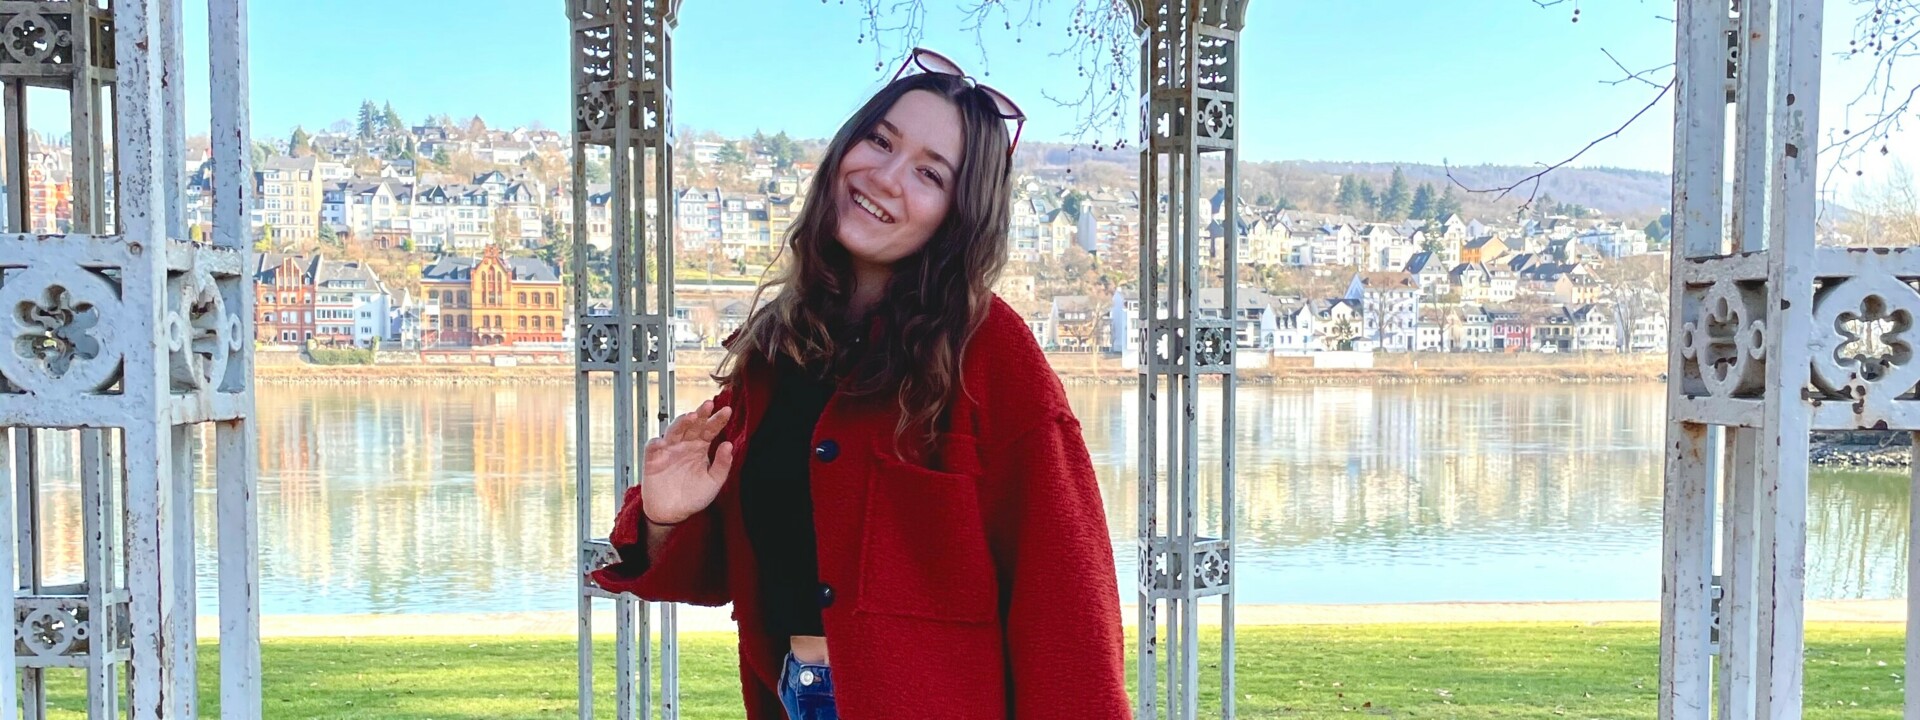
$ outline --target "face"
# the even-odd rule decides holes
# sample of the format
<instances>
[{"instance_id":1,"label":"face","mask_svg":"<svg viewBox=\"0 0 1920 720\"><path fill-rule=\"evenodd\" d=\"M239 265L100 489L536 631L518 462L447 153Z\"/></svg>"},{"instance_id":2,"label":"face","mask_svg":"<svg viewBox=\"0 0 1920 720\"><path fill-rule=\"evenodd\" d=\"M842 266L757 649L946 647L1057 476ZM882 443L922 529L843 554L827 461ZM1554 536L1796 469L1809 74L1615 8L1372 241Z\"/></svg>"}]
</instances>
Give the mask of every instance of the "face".
<instances>
[{"instance_id":1,"label":"face","mask_svg":"<svg viewBox=\"0 0 1920 720\"><path fill-rule=\"evenodd\" d=\"M939 95L924 91L912 91L900 97L867 137L856 139L842 160L834 186L840 240L856 263L871 267L886 267L920 250L943 221L951 205L963 144L959 109Z\"/></svg>"}]
</instances>

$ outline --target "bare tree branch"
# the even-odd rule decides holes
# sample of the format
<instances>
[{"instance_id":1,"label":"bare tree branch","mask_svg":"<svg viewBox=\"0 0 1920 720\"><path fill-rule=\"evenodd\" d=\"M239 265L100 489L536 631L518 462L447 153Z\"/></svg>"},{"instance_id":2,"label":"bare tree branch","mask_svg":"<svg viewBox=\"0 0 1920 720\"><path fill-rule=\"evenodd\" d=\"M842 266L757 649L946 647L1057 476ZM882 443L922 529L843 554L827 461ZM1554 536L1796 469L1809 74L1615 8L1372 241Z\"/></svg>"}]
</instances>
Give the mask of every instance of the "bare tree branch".
<instances>
[{"instance_id":1,"label":"bare tree branch","mask_svg":"<svg viewBox=\"0 0 1920 720\"><path fill-rule=\"evenodd\" d=\"M1901 59L1920 56L1920 29L1920 0L1854 0L1855 6L1864 6L1847 49L1837 54L1842 62L1860 59L1870 60L1874 66L1869 80L1856 97L1848 103L1837 135L1830 133L1830 141L1822 152L1832 152L1830 177L1852 165L1856 176L1861 174L1858 163L1870 154L1888 155L1886 140L1902 130L1909 116L1920 110L1915 101L1920 95L1920 79L1901 77L1896 71L1909 65L1900 65ZM1854 127L1856 117L1867 122L1863 127Z\"/></svg>"},{"instance_id":2,"label":"bare tree branch","mask_svg":"<svg viewBox=\"0 0 1920 720\"><path fill-rule=\"evenodd\" d=\"M1675 81L1669 80L1651 100L1616 129L1591 141L1585 146L1565 159L1544 167L1540 170L1506 186L1487 188L1472 188L1459 181L1448 166L1446 173L1449 180L1462 189L1474 193L1497 193L1495 200L1503 199L1521 186L1531 183L1531 188L1526 201L1521 205L1522 209L1529 207L1538 195L1541 180L1548 174L1571 163L1599 144L1620 134L1661 101L1673 87Z\"/></svg>"},{"instance_id":3,"label":"bare tree branch","mask_svg":"<svg viewBox=\"0 0 1920 720\"><path fill-rule=\"evenodd\" d=\"M1675 67L1675 63L1671 62L1658 66L1637 72L1631 71L1623 64L1609 51L1605 48L1600 48L1604 55L1624 73L1626 73L1625 77L1613 80L1602 80L1601 83L1614 86L1631 81L1637 81L1642 82L1652 87L1660 87L1660 84L1646 78L1645 74Z\"/></svg>"},{"instance_id":4,"label":"bare tree branch","mask_svg":"<svg viewBox=\"0 0 1920 720\"><path fill-rule=\"evenodd\" d=\"M1043 30L1048 8L1064 2L1073 2L1064 47L1049 54L1056 58L1073 57L1077 63L1077 78L1085 83L1077 93L1056 94L1044 88L1041 93L1046 100L1077 112L1074 127L1068 134L1083 142L1092 139L1095 150L1126 146L1125 132L1137 92L1138 48L1132 14L1124 0L954 0L962 18L959 29L973 34L978 55L978 77L991 84L992 65L984 44L989 31L1012 31L1018 44L1025 41L1028 31ZM924 39L928 13L927 0L857 0L862 13L859 43L874 42L876 73L903 61L907 53Z\"/></svg>"}]
</instances>

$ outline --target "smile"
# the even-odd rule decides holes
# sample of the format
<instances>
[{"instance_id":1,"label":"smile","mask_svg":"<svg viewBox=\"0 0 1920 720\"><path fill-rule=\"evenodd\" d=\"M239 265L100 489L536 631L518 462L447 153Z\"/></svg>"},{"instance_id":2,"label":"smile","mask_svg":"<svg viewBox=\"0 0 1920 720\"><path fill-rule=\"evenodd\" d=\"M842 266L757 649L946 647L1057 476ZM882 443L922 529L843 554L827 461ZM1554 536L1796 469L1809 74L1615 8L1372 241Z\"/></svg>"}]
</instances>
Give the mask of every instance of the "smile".
<instances>
[{"instance_id":1,"label":"smile","mask_svg":"<svg viewBox=\"0 0 1920 720\"><path fill-rule=\"evenodd\" d=\"M850 194L857 205L868 212L881 222L890 224L894 222L893 217L868 198L856 191L850 190Z\"/></svg>"}]
</instances>

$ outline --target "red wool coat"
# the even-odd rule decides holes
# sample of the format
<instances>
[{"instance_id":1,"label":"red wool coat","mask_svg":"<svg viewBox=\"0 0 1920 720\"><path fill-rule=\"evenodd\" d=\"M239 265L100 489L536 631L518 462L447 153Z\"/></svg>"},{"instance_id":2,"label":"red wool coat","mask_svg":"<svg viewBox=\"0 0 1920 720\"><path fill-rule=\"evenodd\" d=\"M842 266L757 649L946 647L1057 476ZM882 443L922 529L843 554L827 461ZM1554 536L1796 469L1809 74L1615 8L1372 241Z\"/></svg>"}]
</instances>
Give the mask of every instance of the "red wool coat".
<instances>
[{"instance_id":1,"label":"red wool coat","mask_svg":"<svg viewBox=\"0 0 1920 720\"><path fill-rule=\"evenodd\" d=\"M963 395L955 402L937 470L902 461L891 451L897 411L890 399L834 396L815 427L811 475L823 615L840 715L855 720L1113 719L1129 717L1114 555L1090 457L1061 385L1019 314L997 298L962 358ZM653 600L715 606L732 602L737 623L745 704L748 720L785 720L775 691L789 641L763 630L755 564L742 524L737 463L713 505L672 530L657 565L649 567L644 546L639 488L628 491L611 538L624 560L591 574L600 587ZM725 435L741 458L771 395L771 374L760 373L719 394L716 405L735 409Z\"/></svg>"}]
</instances>

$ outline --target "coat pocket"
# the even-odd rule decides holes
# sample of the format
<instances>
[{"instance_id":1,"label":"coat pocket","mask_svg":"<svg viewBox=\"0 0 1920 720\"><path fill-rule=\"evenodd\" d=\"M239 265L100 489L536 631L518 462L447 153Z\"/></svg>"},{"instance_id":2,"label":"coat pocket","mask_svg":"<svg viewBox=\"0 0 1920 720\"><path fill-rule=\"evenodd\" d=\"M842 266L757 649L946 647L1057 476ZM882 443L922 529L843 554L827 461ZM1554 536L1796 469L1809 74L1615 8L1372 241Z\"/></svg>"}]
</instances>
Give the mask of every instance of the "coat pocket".
<instances>
[{"instance_id":1,"label":"coat pocket","mask_svg":"<svg viewBox=\"0 0 1920 720\"><path fill-rule=\"evenodd\" d=\"M859 611L958 622L992 622L998 618L998 586L979 506L976 475L930 469L894 458L889 443L876 448L875 466L869 480L862 539ZM948 453L959 452L970 458L976 451L970 437L950 436L947 442Z\"/></svg>"}]
</instances>

